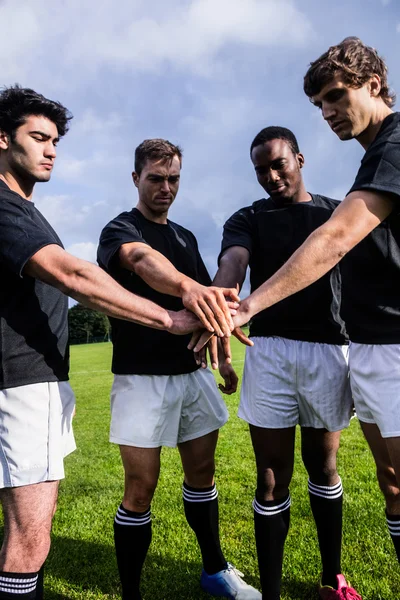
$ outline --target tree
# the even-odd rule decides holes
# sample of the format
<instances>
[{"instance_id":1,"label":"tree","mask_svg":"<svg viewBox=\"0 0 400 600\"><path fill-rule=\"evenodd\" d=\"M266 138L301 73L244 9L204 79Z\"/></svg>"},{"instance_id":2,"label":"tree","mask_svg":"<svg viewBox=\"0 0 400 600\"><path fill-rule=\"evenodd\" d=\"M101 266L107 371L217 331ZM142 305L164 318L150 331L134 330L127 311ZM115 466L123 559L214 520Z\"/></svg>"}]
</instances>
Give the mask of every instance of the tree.
<instances>
[{"instance_id":1,"label":"tree","mask_svg":"<svg viewBox=\"0 0 400 600\"><path fill-rule=\"evenodd\" d=\"M99 341L109 341L110 337L110 325L107 316L84 306L78 303L69 309L68 319L69 321L69 329L70 341L72 344L81 343L87 343L94 340Z\"/></svg>"}]
</instances>

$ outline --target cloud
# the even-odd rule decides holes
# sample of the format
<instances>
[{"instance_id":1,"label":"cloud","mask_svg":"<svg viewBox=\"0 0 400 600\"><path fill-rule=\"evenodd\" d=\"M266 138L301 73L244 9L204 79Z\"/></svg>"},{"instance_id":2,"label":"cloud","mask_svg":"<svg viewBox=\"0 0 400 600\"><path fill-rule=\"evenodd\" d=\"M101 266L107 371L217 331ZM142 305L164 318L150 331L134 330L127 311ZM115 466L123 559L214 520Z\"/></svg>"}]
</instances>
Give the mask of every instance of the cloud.
<instances>
[{"instance_id":1,"label":"cloud","mask_svg":"<svg viewBox=\"0 0 400 600\"><path fill-rule=\"evenodd\" d=\"M398 23L396 29L397 33L400 33L400 23Z\"/></svg>"},{"instance_id":2,"label":"cloud","mask_svg":"<svg viewBox=\"0 0 400 600\"><path fill-rule=\"evenodd\" d=\"M97 245L91 242L80 242L67 247L66 250L71 254L77 257L91 262L96 263Z\"/></svg>"}]
</instances>

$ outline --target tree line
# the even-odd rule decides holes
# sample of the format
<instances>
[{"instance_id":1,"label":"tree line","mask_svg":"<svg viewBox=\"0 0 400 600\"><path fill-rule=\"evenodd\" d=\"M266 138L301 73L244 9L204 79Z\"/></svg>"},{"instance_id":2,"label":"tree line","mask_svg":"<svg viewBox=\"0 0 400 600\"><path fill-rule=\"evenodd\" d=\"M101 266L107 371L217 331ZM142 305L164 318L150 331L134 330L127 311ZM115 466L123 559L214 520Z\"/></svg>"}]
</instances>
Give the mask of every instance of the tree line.
<instances>
[{"instance_id":1,"label":"tree line","mask_svg":"<svg viewBox=\"0 0 400 600\"><path fill-rule=\"evenodd\" d=\"M68 313L70 344L78 344L105 341L110 341L110 324L107 316L84 306L78 303L70 308Z\"/></svg>"}]
</instances>

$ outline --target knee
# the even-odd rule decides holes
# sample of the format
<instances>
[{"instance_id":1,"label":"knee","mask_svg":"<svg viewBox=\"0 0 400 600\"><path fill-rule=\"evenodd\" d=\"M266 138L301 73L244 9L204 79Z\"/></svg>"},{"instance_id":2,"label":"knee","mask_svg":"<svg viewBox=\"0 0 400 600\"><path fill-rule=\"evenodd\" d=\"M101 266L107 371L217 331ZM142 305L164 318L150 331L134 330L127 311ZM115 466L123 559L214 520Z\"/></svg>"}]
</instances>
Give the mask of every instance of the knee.
<instances>
[{"instance_id":1,"label":"knee","mask_svg":"<svg viewBox=\"0 0 400 600\"><path fill-rule=\"evenodd\" d=\"M307 464L305 464L309 477L310 481L317 485L324 486L332 486L338 483L339 478L336 467L336 464L318 463L317 461L311 462L311 461Z\"/></svg>"},{"instance_id":2,"label":"knee","mask_svg":"<svg viewBox=\"0 0 400 600\"><path fill-rule=\"evenodd\" d=\"M149 507L153 498L156 486L156 482L143 480L131 479L127 478L126 480L123 504L126 509L135 512L145 512Z\"/></svg>"},{"instance_id":3,"label":"knee","mask_svg":"<svg viewBox=\"0 0 400 600\"><path fill-rule=\"evenodd\" d=\"M393 467L377 468L377 476L380 488L385 498L387 510L393 514L400 514L400 490Z\"/></svg>"},{"instance_id":4,"label":"knee","mask_svg":"<svg viewBox=\"0 0 400 600\"><path fill-rule=\"evenodd\" d=\"M266 501L277 500L284 497L288 494L292 471L291 469L278 469L269 467L258 471L257 482L257 490L256 494L258 499Z\"/></svg>"},{"instance_id":5,"label":"knee","mask_svg":"<svg viewBox=\"0 0 400 600\"><path fill-rule=\"evenodd\" d=\"M214 457L205 459L201 462L191 467L190 471L185 470L185 482L191 487L198 488L205 487L210 487L213 483L215 471L215 466Z\"/></svg>"},{"instance_id":6,"label":"knee","mask_svg":"<svg viewBox=\"0 0 400 600\"><path fill-rule=\"evenodd\" d=\"M50 531L46 529L37 529L29 527L23 528L10 528L1 552L1 568L6 571L13 572L22 572L33 573L38 572L44 563L49 553L51 542L50 535Z\"/></svg>"}]
</instances>

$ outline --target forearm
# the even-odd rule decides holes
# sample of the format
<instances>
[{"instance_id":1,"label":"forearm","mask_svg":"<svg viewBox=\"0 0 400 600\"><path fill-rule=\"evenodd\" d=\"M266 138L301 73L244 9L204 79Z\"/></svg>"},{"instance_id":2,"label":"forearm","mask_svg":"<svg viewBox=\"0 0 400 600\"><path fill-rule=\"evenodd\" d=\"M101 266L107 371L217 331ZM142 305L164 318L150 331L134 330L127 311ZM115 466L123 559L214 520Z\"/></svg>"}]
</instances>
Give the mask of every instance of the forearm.
<instances>
[{"instance_id":1,"label":"forearm","mask_svg":"<svg viewBox=\"0 0 400 600\"><path fill-rule=\"evenodd\" d=\"M242 302L239 313L246 314L247 320L251 319L254 315L293 294L305 288L319 279L335 266L350 249L344 236L338 236L328 227L322 226L311 234L304 243L276 273Z\"/></svg>"},{"instance_id":2,"label":"forearm","mask_svg":"<svg viewBox=\"0 0 400 600\"><path fill-rule=\"evenodd\" d=\"M219 267L213 281L213 285L221 287L228 287L235 288L238 284L241 290L245 277L248 264L248 260L240 258L234 255L229 250L220 258Z\"/></svg>"},{"instance_id":3,"label":"forearm","mask_svg":"<svg viewBox=\"0 0 400 600\"><path fill-rule=\"evenodd\" d=\"M123 265L133 271L151 287L155 290L161 293L171 295L177 297L181 297L186 283L192 282L191 279L178 271L169 260L165 258L162 254L150 248L140 248L131 253L128 265L121 261Z\"/></svg>"}]
</instances>

